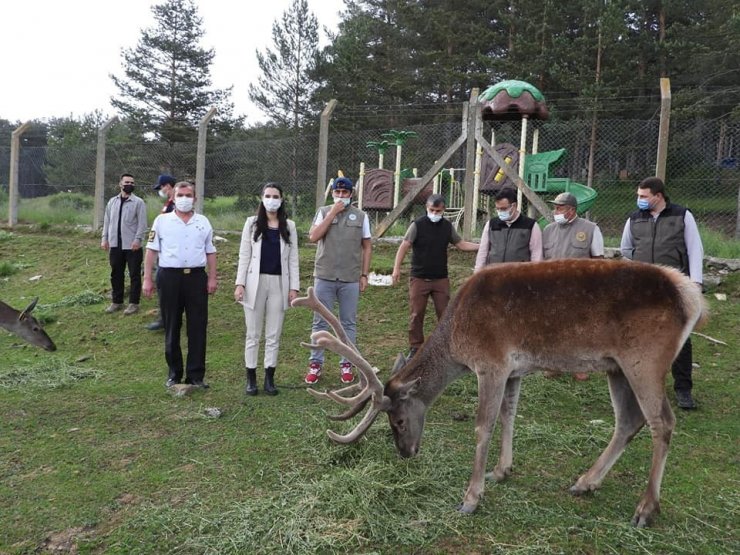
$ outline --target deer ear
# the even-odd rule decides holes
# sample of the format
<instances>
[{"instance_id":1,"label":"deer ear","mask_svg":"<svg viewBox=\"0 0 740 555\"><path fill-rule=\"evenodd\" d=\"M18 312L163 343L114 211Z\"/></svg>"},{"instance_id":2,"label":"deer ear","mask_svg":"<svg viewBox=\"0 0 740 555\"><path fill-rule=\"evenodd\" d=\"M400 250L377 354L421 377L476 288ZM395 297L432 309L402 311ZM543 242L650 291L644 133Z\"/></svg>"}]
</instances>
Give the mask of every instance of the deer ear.
<instances>
[{"instance_id":1,"label":"deer ear","mask_svg":"<svg viewBox=\"0 0 740 555\"><path fill-rule=\"evenodd\" d=\"M421 379L420 377L412 381L401 385L399 388L399 399L403 400L407 399L416 392L417 387Z\"/></svg>"},{"instance_id":2,"label":"deer ear","mask_svg":"<svg viewBox=\"0 0 740 555\"><path fill-rule=\"evenodd\" d=\"M37 297L32 300L32 301L19 315L18 319L23 320L26 316L32 312L35 307L37 303L39 298Z\"/></svg>"}]
</instances>

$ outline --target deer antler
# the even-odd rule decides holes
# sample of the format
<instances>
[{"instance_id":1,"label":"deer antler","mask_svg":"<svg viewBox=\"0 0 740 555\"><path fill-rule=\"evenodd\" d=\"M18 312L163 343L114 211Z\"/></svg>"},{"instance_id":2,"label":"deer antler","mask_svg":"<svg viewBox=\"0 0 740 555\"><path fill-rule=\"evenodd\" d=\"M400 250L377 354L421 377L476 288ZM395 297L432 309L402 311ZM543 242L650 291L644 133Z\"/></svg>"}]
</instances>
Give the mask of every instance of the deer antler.
<instances>
[{"instance_id":1,"label":"deer antler","mask_svg":"<svg viewBox=\"0 0 740 555\"><path fill-rule=\"evenodd\" d=\"M329 430L327 433L331 439L339 443L350 443L358 439L367 430L379 413L388 409L390 405L390 399L384 395L384 388L377 376L375 371L350 342L341 324L334 314L318 300L311 286L307 291L307 297L298 298L292 302L292 306L302 306L310 308L319 314L334 330L335 336L326 331L319 331L312 334L311 338L312 344L304 344L304 346L326 348L338 354L356 366L361 374L360 392L352 397L344 397L341 393L354 393L359 386L352 386L335 391L317 392L308 390L314 397L324 399L329 398L340 404L349 405L350 409L342 414L330 417L334 420L345 420L351 418L360 412L368 402L373 400L370 408L360 423L348 435L339 435Z\"/></svg>"}]
</instances>

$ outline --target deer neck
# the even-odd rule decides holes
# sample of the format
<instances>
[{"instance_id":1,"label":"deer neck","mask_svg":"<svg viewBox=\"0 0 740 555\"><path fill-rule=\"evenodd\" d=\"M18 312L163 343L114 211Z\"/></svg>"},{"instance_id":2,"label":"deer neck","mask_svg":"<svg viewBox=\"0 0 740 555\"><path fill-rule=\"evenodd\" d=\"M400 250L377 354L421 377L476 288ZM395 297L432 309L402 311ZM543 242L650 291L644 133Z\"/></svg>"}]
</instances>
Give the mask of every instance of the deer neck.
<instances>
[{"instance_id":1,"label":"deer neck","mask_svg":"<svg viewBox=\"0 0 740 555\"><path fill-rule=\"evenodd\" d=\"M420 350L398 374L396 378L401 384L420 378L416 391L415 397L421 400L428 406L444 391L449 384L470 371L468 367L456 361L451 354L447 329L449 323L446 319L439 323L437 327Z\"/></svg>"},{"instance_id":2,"label":"deer neck","mask_svg":"<svg viewBox=\"0 0 740 555\"><path fill-rule=\"evenodd\" d=\"M19 315L19 312L8 305L1 301L0 302L0 326L7 330L12 331L16 329Z\"/></svg>"}]
</instances>

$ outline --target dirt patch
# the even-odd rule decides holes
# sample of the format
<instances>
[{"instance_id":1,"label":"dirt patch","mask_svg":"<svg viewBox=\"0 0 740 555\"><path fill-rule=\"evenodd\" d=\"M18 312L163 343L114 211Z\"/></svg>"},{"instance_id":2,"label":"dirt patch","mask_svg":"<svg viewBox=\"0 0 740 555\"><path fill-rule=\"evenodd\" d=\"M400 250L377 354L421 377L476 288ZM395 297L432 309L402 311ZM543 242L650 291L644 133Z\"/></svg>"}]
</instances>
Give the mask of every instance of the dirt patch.
<instances>
[{"instance_id":1,"label":"dirt patch","mask_svg":"<svg viewBox=\"0 0 740 555\"><path fill-rule=\"evenodd\" d=\"M92 530L92 527L87 526L85 527L75 527L62 531L50 533L47 537L37 549L37 553L70 554L78 554L77 542L78 538L88 536Z\"/></svg>"}]
</instances>

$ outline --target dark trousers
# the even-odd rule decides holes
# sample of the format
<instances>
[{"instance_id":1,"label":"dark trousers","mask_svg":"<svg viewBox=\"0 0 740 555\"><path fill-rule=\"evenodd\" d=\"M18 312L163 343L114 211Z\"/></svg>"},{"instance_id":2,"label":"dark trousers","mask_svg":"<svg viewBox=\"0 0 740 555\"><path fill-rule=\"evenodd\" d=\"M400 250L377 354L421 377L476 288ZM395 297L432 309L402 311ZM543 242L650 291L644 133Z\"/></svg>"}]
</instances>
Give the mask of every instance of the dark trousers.
<instances>
[{"instance_id":1,"label":"dark trousers","mask_svg":"<svg viewBox=\"0 0 740 555\"><path fill-rule=\"evenodd\" d=\"M691 339L688 338L673 363L671 369L674 381L674 390L679 391L691 391L693 386L692 379L692 368L693 360Z\"/></svg>"},{"instance_id":2,"label":"dark trousers","mask_svg":"<svg viewBox=\"0 0 740 555\"><path fill-rule=\"evenodd\" d=\"M411 277L409 284L410 312L409 333L409 345L413 348L418 348L424 343L424 320L428 298L432 297L436 313L437 319L441 318L450 300L449 287L449 279L427 279Z\"/></svg>"},{"instance_id":3,"label":"dark trousers","mask_svg":"<svg viewBox=\"0 0 740 555\"><path fill-rule=\"evenodd\" d=\"M112 303L122 304L124 299L125 273L126 266L128 269L131 285L129 293L129 304L139 304L141 295L142 282L141 277L141 270L143 258L143 249L133 250L126 250L116 247L109 248L109 260L111 268Z\"/></svg>"},{"instance_id":4,"label":"dark trousers","mask_svg":"<svg viewBox=\"0 0 740 555\"><path fill-rule=\"evenodd\" d=\"M182 380L184 370L186 384L203 380L205 373L206 344L208 308L207 275L203 268L192 269L187 273L182 269L160 268L157 273L157 285L159 294L161 313L165 334L165 356L169 371L168 377L178 382ZM187 362L184 369L180 341L183 311L186 317L186 331L188 342Z\"/></svg>"}]
</instances>

